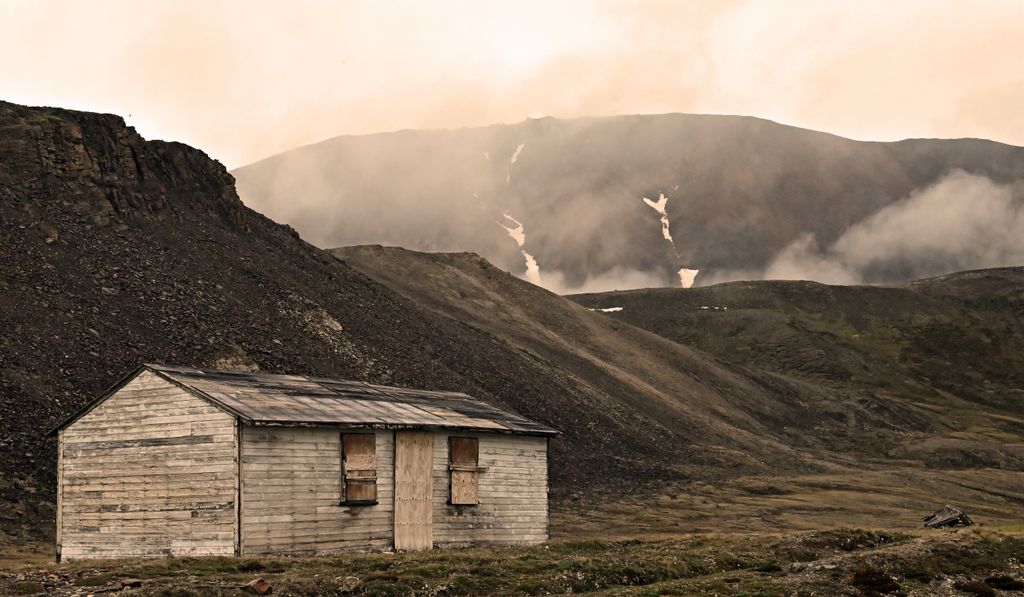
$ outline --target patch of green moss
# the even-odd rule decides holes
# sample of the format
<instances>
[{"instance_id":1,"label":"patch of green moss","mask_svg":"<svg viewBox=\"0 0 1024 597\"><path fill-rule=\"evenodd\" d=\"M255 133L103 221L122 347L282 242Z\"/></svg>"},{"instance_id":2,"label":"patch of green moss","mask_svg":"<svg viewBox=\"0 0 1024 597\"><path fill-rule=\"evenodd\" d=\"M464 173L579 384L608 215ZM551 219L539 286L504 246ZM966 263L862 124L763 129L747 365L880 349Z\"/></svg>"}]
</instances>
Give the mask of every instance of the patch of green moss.
<instances>
[{"instance_id":1,"label":"patch of green moss","mask_svg":"<svg viewBox=\"0 0 1024 597\"><path fill-rule=\"evenodd\" d=\"M106 585L112 581L114 577L114 573L98 573L80 578L75 581L75 585L94 587Z\"/></svg>"},{"instance_id":2,"label":"patch of green moss","mask_svg":"<svg viewBox=\"0 0 1024 597\"><path fill-rule=\"evenodd\" d=\"M44 586L37 581L31 580L19 582L13 585L12 590L15 595L28 595L44 593L46 590Z\"/></svg>"}]
</instances>

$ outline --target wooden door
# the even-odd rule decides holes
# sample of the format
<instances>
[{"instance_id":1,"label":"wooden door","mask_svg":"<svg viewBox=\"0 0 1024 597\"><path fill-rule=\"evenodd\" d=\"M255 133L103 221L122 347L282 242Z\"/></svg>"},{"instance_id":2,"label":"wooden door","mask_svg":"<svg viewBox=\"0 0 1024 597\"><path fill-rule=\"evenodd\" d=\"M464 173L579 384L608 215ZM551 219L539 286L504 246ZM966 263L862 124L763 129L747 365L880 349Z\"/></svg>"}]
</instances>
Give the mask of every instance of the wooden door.
<instances>
[{"instance_id":1,"label":"wooden door","mask_svg":"<svg viewBox=\"0 0 1024 597\"><path fill-rule=\"evenodd\" d=\"M432 480L433 458L433 432L420 432L398 431L395 436L395 467L394 544L396 550L423 550L432 548Z\"/></svg>"}]
</instances>

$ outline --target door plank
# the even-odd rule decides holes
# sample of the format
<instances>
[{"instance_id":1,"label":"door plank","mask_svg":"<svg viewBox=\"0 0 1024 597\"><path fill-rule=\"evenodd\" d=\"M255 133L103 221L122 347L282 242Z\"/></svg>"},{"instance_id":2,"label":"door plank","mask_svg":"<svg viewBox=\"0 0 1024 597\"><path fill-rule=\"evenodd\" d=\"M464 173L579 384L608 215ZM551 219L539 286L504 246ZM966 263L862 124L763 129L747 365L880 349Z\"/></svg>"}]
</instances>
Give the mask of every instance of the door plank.
<instances>
[{"instance_id":1,"label":"door plank","mask_svg":"<svg viewBox=\"0 0 1024 597\"><path fill-rule=\"evenodd\" d=\"M432 488L433 432L424 432L398 431L395 436L395 505L394 510L395 550L423 550L432 548Z\"/></svg>"}]
</instances>

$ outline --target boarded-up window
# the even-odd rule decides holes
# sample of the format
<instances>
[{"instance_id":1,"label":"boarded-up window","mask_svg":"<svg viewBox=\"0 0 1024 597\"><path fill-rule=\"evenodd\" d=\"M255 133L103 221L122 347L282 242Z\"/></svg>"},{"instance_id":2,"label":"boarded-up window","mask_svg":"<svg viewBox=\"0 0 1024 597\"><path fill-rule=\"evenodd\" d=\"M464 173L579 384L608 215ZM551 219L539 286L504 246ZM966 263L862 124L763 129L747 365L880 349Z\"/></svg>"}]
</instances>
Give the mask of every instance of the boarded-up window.
<instances>
[{"instance_id":1,"label":"boarded-up window","mask_svg":"<svg viewBox=\"0 0 1024 597\"><path fill-rule=\"evenodd\" d=\"M449 437L450 498L450 503L456 505L474 505L479 503L478 490L478 484L479 468L478 464L479 452L478 438L456 437Z\"/></svg>"},{"instance_id":2,"label":"boarded-up window","mask_svg":"<svg viewBox=\"0 0 1024 597\"><path fill-rule=\"evenodd\" d=\"M377 467L375 451L376 436L372 433L354 433L352 434L342 434L342 502L349 505L372 504L377 503L376 471Z\"/></svg>"}]
</instances>

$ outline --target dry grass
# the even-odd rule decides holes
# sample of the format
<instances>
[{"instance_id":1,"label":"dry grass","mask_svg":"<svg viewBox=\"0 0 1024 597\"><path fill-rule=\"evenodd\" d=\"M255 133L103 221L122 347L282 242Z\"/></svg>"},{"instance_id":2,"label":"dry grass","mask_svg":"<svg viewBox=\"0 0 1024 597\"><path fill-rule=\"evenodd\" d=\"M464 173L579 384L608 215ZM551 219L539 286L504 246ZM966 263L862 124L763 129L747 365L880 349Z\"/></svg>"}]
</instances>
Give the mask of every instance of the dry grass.
<instances>
[{"instance_id":1,"label":"dry grass","mask_svg":"<svg viewBox=\"0 0 1024 597\"><path fill-rule=\"evenodd\" d=\"M553 541L543 546L494 549L482 548L414 553L365 553L303 558L186 558L84 562L59 565L25 562L0 574L0 594L25 594L39 588L56 595L70 595L119 588L126 577L142 579L143 586L120 594L173 595L236 595L243 584L259 576L274 584L274 595L535 595L579 593L655 595L669 594L779 595L800 594L854 595L896 590L931 595L947 586L1009 588L1021 585L1022 571L1018 558L1024 553L1024 535L981 530L898 533L851 529L803 533L683 535L661 540L642 539Z\"/></svg>"},{"instance_id":2,"label":"dry grass","mask_svg":"<svg viewBox=\"0 0 1024 597\"><path fill-rule=\"evenodd\" d=\"M718 484L698 482L656 495L604 501L567 503L554 506L552 513L552 537L562 539L627 537L670 537L681 533L805 531L852 527L912 530L920 524L921 517L949 502L966 508L975 521L987 528L1017 532L1024 531L1021 514L1024 509L1024 472L989 469L940 471L916 468L873 470L837 466L833 472L789 477L750 477L724 481Z\"/></svg>"},{"instance_id":3,"label":"dry grass","mask_svg":"<svg viewBox=\"0 0 1024 597\"><path fill-rule=\"evenodd\" d=\"M237 595L242 584L261 576L273 583L275 595L531 595L571 593L633 594L808 595L869 595L891 590L912 594L961 594L967 589L1010 591L1024 581L1024 525L1020 517L1021 473L985 470L944 475L931 471L858 472L837 469L834 473L783 478L745 478L717 485L699 483L659 497L556 506L552 514L552 542L539 547L479 548L406 554L364 553L302 558L182 558L53 564L50 545L25 545L0 551L0 595L34 593L74 595L119 588L124 578L142 578L143 587L118 594L173 595ZM956 532L916 530L919 518L946 500L965 506L980 526Z\"/></svg>"}]
</instances>

